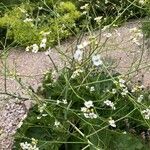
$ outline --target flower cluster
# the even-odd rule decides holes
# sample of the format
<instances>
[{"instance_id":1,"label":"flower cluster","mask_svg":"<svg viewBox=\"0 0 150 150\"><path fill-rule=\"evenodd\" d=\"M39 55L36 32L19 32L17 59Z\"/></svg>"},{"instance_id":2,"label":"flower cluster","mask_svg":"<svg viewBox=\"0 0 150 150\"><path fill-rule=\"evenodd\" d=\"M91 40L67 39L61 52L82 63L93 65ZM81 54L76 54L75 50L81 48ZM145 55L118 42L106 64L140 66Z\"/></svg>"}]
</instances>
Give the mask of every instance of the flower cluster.
<instances>
[{"instance_id":1,"label":"flower cluster","mask_svg":"<svg viewBox=\"0 0 150 150\"><path fill-rule=\"evenodd\" d=\"M33 137L32 140L32 142L30 143L26 142L22 143L20 143L20 148L21 146L22 150L39 150L39 148L37 146L37 139L36 141Z\"/></svg>"},{"instance_id":2,"label":"flower cluster","mask_svg":"<svg viewBox=\"0 0 150 150\"><path fill-rule=\"evenodd\" d=\"M83 73L83 70L82 69L78 69L74 71L71 77L73 79L79 76L81 75L79 74Z\"/></svg>"},{"instance_id":3,"label":"flower cluster","mask_svg":"<svg viewBox=\"0 0 150 150\"><path fill-rule=\"evenodd\" d=\"M85 107L81 107L81 110L84 114L85 118L87 118L94 119L98 117L97 114L94 113L94 108L93 110L94 106L92 101L85 101L84 106L85 104Z\"/></svg>"},{"instance_id":4,"label":"flower cluster","mask_svg":"<svg viewBox=\"0 0 150 150\"><path fill-rule=\"evenodd\" d=\"M115 128L116 126L115 122L110 116L109 121L109 125Z\"/></svg>"},{"instance_id":5,"label":"flower cluster","mask_svg":"<svg viewBox=\"0 0 150 150\"><path fill-rule=\"evenodd\" d=\"M127 87L125 83L127 82L122 78L120 76L118 81L114 81L114 82L118 87L119 85L119 87L121 90L121 95L124 96L128 94L128 92L129 92Z\"/></svg>"},{"instance_id":6,"label":"flower cluster","mask_svg":"<svg viewBox=\"0 0 150 150\"><path fill-rule=\"evenodd\" d=\"M114 111L116 108L116 106L115 108L114 103L109 100L105 100L104 103L105 105L111 107Z\"/></svg>"},{"instance_id":7,"label":"flower cluster","mask_svg":"<svg viewBox=\"0 0 150 150\"><path fill-rule=\"evenodd\" d=\"M150 119L150 109L148 108L146 109L141 112L144 116L145 119Z\"/></svg>"},{"instance_id":8,"label":"flower cluster","mask_svg":"<svg viewBox=\"0 0 150 150\"><path fill-rule=\"evenodd\" d=\"M40 116L37 116L37 119L42 119L40 118L45 117L49 114L43 113L46 108L47 105L45 103L41 106L38 106L38 109L40 113Z\"/></svg>"},{"instance_id":9,"label":"flower cluster","mask_svg":"<svg viewBox=\"0 0 150 150\"><path fill-rule=\"evenodd\" d=\"M58 105L61 103L66 104L64 105L68 104L67 100L65 99L61 99L63 100L57 100L56 103Z\"/></svg>"},{"instance_id":10,"label":"flower cluster","mask_svg":"<svg viewBox=\"0 0 150 150\"><path fill-rule=\"evenodd\" d=\"M141 103L144 97L143 95L140 95L137 100L138 103Z\"/></svg>"},{"instance_id":11,"label":"flower cluster","mask_svg":"<svg viewBox=\"0 0 150 150\"><path fill-rule=\"evenodd\" d=\"M28 46L26 47L26 51L30 51L30 49L33 53L37 53L39 49L39 46L36 44L32 44L34 45Z\"/></svg>"},{"instance_id":12,"label":"flower cluster","mask_svg":"<svg viewBox=\"0 0 150 150\"><path fill-rule=\"evenodd\" d=\"M37 53L38 52L40 48L44 48L45 50L46 46L47 38L46 36L50 34L50 32L44 32L43 34L42 32L43 38L41 41L40 45L39 46L36 44L30 45L32 46L27 46L25 50L28 51L32 51L33 53ZM49 50L51 48L48 48L48 52Z\"/></svg>"},{"instance_id":13,"label":"flower cluster","mask_svg":"<svg viewBox=\"0 0 150 150\"><path fill-rule=\"evenodd\" d=\"M43 32L42 35L43 35L43 39L42 39L40 44L40 48L44 48L45 49L46 48L47 36L48 34L49 36L50 32Z\"/></svg>"}]
</instances>

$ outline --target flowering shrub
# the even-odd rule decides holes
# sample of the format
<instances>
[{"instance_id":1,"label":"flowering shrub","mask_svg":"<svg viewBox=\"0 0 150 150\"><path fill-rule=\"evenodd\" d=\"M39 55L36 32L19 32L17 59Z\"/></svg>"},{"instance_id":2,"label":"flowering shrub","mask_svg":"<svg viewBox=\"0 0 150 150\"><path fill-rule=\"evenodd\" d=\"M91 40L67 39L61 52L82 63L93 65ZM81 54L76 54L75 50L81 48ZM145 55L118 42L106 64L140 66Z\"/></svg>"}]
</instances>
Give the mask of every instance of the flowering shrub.
<instances>
[{"instance_id":1,"label":"flowering shrub","mask_svg":"<svg viewBox=\"0 0 150 150\"><path fill-rule=\"evenodd\" d=\"M149 94L144 90L142 85L137 85L131 86L130 82L127 77L115 72L99 54L93 51L88 53L85 49L93 44L93 41L89 42L85 41L75 47L78 47L73 54L71 63L60 70L50 71L46 73L43 81L43 85L39 88L35 96L35 106L29 111L28 116L24 121L22 126L19 128L15 138L14 149L28 149L25 147L34 147L41 150L47 150L50 148L54 150L65 150L69 149L73 150L90 149L119 149L117 150L124 149L132 150L141 149L148 150L150 145L148 145L150 138L149 134L150 122ZM33 139L37 141L33 145ZM145 138L141 137L144 132ZM51 56L48 52L47 55Z\"/></svg>"}]
</instances>

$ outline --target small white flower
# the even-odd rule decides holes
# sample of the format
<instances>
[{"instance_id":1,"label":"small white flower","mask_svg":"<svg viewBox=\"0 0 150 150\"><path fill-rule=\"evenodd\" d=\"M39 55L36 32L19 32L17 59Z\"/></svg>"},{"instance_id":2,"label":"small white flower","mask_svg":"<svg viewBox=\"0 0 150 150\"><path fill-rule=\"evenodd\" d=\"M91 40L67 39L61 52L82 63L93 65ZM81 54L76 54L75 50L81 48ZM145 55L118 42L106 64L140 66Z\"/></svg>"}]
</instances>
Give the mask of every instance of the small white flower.
<instances>
[{"instance_id":1,"label":"small white flower","mask_svg":"<svg viewBox=\"0 0 150 150\"><path fill-rule=\"evenodd\" d=\"M150 119L150 109L148 107L147 109L142 111L141 113L143 114L145 119Z\"/></svg>"},{"instance_id":2,"label":"small white flower","mask_svg":"<svg viewBox=\"0 0 150 150\"><path fill-rule=\"evenodd\" d=\"M122 93L120 94L124 96L128 94L128 90L127 87L122 89L124 90L121 92Z\"/></svg>"},{"instance_id":3,"label":"small white flower","mask_svg":"<svg viewBox=\"0 0 150 150\"><path fill-rule=\"evenodd\" d=\"M89 4L85 4L85 5L80 7L81 10L86 9L88 8Z\"/></svg>"},{"instance_id":4,"label":"small white flower","mask_svg":"<svg viewBox=\"0 0 150 150\"><path fill-rule=\"evenodd\" d=\"M60 100L57 100L56 104L59 105L60 104Z\"/></svg>"},{"instance_id":5,"label":"small white flower","mask_svg":"<svg viewBox=\"0 0 150 150\"><path fill-rule=\"evenodd\" d=\"M42 106L38 106L39 112L42 113L43 113L44 109L45 111L46 106L45 102Z\"/></svg>"},{"instance_id":6,"label":"small white flower","mask_svg":"<svg viewBox=\"0 0 150 150\"><path fill-rule=\"evenodd\" d=\"M141 103L144 97L143 95L140 95L137 100L138 103Z\"/></svg>"},{"instance_id":7,"label":"small white flower","mask_svg":"<svg viewBox=\"0 0 150 150\"><path fill-rule=\"evenodd\" d=\"M86 15L88 12L87 11L83 11L82 14L82 15Z\"/></svg>"},{"instance_id":8,"label":"small white flower","mask_svg":"<svg viewBox=\"0 0 150 150\"><path fill-rule=\"evenodd\" d=\"M47 38L43 38L41 42L42 43L46 43L47 42Z\"/></svg>"},{"instance_id":9,"label":"small white flower","mask_svg":"<svg viewBox=\"0 0 150 150\"><path fill-rule=\"evenodd\" d=\"M92 61L95 66L99 66L103 64L102 60L101 59L100 55L93 55L92 57Z\"/></svg>"},{"instance_id":10,"label":"small white flower","mask_svg":"<svg viewBox=\"0 0 150 150\"><path fill-rule=\"evenodd\" d=\"M116 94L117 90L116 89L112 89L112 94Z\"/></svg>"},{"instance_id":11,"label":"small white flower","mask_svg":"<svg viewBox=\"0 0 150 150\"><path fill-rule=\"evenodd\" d=\"M39 10L42 10L44 8L42 7L38 7Z\"/></svg>"},{"instance_id":12,"label":"small white flower","mask_svg":"<svg viewBox=\"0 0 150 150\"><path fill-rule=\"evenodd\" d=\"M32 47L32 51L33 53L37 53L39 49L38 45L37 44L33 44Z\"/></svg>"},{"instance_id":13,"label":"small white flower","mask_svg":"<svg viewBox=\"0 0 150 150\"><path fill-rule=\"evenodd\" d=\"M87 112L87 108L85 107L81 107L81 111L83 112Z\"/></svg>"},{"instance_id":14,"label":"small white flower","mask_svg":"<svg viewBox=\"0 0 150 150\"><path fill-rule=\"evenodd\" d=\"M87 101L85 102L84 103L85 107L81 107L81 111L82 111L86 119L87 118L93 119L97 118L97 114L95 114L93 108L94 106L92 101Z\"/></svg>"},{"instance_id":15,"label":"small white flower","mask_svg":"<svg viewBox=\"0 0 150 150\"><path fill-rule=\"evenodd\" d=\"M90 99L90 101L86 101L85 100L84 105L88 108L94 107L93 103Z\"/></svg>"},{"instance_id":16,"label":"small white flower","mask_svg":"<svg viewBox=\"0 0 150 150\"><path fill-rule=\"evenodd\" d=\"M58 128L60 126L60 122L56 120L55 119L54 126L56 126Z\"/></svg>"},{"instance_id":17,"label":"small white flower","mask_svg":"<svg viewBox=\"0 0 150 150\"><path fill-rule=\"evenodd\" d=\"M139 0L139 4L144 5L145 4L145 0Z\"/></svg>"},{"instance_id":18,"label":"small white flower","mask_svg":"<svg viewBox=\"0 0 150 150\"><path fill-rule=\"evenodd\" d=\"M115 121L111 118L110 117L109 124L109 125L115 128L116 128L116 126Z\"/></svg>"},{"instance_id":19,"label":"small white flower","mask_svg":"<svg viewBox=\"0 0 150 150\"><path fill-rule=\"evenodd\" d=\"M120 78L119 79L119 83L124 84L125 84L126 81L124 79Z\"/></svg>"},{"instance_id":20,"label":"small white flower","mask_svg":"<svg viewBox=\"0 0 150 150\"><path fill-rule=\"evenodd\" d=\"M95 91L95 87L93 86L91 87L90 88L90 92L94 92Z\"/></svg>"},{"instance_id":21,"label":"small white flower","mask_svg":"<svg viewBox=\"0 0 150 150\"><path fill-rule=\"evenodd\" d=\"M77 49L74 55L74 59L78 61L81 61L82 60L83 52L84 51L82 51L78 49L78 51Z\"/></svg>"},{"instance_id":22,"label":"small white flower","mask_svg":"<svg viewBox=\"0 0 150 150\"><path fill-rule=\"evenodd\" d=\"M37 116L37 118L38 120L42 118L42 116Z\"/></svg>"},{"instance_id":23,"label":"small white flower","mask_svg":"<svg viewBox=\"0 0 150 150\"><path fill-rule=\"evenodd\" d=\"M102 18L102 16L101 16L94 18L95 21L100 22Z\"/></svg>"},{"instance_id":24,"label":"small white flower","mask_svg":"<svg viewBox=\"0 0 150 150\"><path fill-rule=\"evenodd\" d=\"M43 117L45 117L49 114L42 114Z\"/></svg>"},{"instance_id":25,"label":"small white flower","mask_svg":"<svg viewBox=\"0 0 150 150\"><path fill-rule=\"evenodd\" d=\"M29 50L30 52L30 46L27 46L25 50L28 52Z\"/></svg>"},{"instance_id":26,"label":"small white flower","mask_svg":"<svg viewBox=\"0 0 150 150\"><path fill-rule=\"evenodd\" d=\"M97 113L96 115L94 112L92 112L88 114L89 116L89 118L94 119L98 118L97 117Z\"/></svg>"},{"instance_id":27,"label":"small white flower","mask_svg":"<svg viewBox=\"0 0 150 150\"><path fill-rule=\"evenodd\" d=\"M40 48L44 48L45 50L46 46L46 43L40 43Z\"/></svg>"},{"instance_id":28,"label":"small white flower","mask_svg":"<svg viewBox=\"0 0 150 150\"><path fill-rule=\"evenodd\" d=\"M64 99L62 100L64 104L67 104L68 103L66 99Z\"/></svg>"},{"instance_id":29,"label":"small white flower","mask_svg":"<svg viewBox=\"0 0 150 150\"><path fill-rule=\"evenodd\" d=\"M114 105L114 103L109 100L105 100L104 103L106 105L110 107L114 110L116 109Z\"/></svg>"},{"instance_id":30,"label":"small white flower","mask_svg":"<svg viewBox=\"0 0 150 150\"><path fill-rule=\"evenodd\" d=\"M84 71L82 69L78 69L74 71L71 77L72 78L74 79L75 78L78 76L80 76L80 74Z\"/></svg>"},{"instance_id":31,"label":"small white flower","mask_svg":"<svg viewBox=\"0 0 150 150\"><path fill-rule=\"evenodd\" d=\"M32 145L26 142L24 143L20 143L20 147L24 150L29 150L29 149L31 146Z\"/></svg>"},{"instance_id":32,"label":"small white flower","mask_svg":"<svg viewBox=\"0 0 150 150\"><path fill-rule=\"evenodd\" d=\"M45 50L46 46L47 38L43 38L40 44L40 48L44 48Z\"/></svg>"},{"instance_id":33,"label":"small white flower","mask_svg":"<svg viewBox=\"0 0 150 150\"><path fill-rule=\"evenodd\" d=\"M28 22L32 22L34 20L30 18L26 18L23 22L26 22L24 23Z\"/></svg>"},{"instance_id":34,"label":"small white flower","mask_svg":"<svg viewBox=\"0 0 150 150\"><path fill-rule=\"evenodd\" d=\"M123 134L127 134L126 130L125 132L124 130Z\"/></svg>"}]
</instances>

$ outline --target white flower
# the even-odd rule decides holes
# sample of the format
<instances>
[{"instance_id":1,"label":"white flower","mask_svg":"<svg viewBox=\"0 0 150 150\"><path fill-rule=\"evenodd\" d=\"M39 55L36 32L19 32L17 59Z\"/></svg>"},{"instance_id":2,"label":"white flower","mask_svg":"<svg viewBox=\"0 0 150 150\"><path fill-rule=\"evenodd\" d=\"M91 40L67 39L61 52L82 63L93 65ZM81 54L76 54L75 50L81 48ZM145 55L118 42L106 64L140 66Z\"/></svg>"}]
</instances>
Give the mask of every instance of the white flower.
<instances>
[{"instance_id":1,"label":"white flower","mask_svg":"<svg viewBox=\"0 0 150 150\"><path fill-rule=\"evenodd\" d=\"M44 48L45 50L46 46L46 43L40 43L40 48Z\"/></svg>"},{"instance_id":2,"label":"white flower","mask_svg":"<svg viewBox=\"0 0 150 150\"><path fill-rule=\"evenodd\" d=\"M26 22L24 23L28 22L32 22L34 20L30 18L26 18L23 22Z\"/></svg>"},{"instance_id":3,"label":"white flower","mask_svg":"<svg viewBox=\"0 0 150 150\"><path fill-rule=\"evenodd\" d=\"M95 21L100 22L102 18L102 16L101 16L94 18Z\"/></svg>"},{"instance_id":4,"label":"white flower","mask_svg":"<svg viewBox=\"0 0 150 150\"><path fill-rule=\"evenodd\" d=\"M60 104L60 100L57 100L56 103L58 106Z\"/></svg>"},{"instance_id":5,"label":"white flower","mask_svg":"<svg viewBox=\"0 0 150 150\"><path fill-rule=\"evenodd\" d=\"M92 101L87 101L85 102L84 103L85 107L81 107L81 111L82 111L86 119L87 118L93 119L97 118L97 114L95 114L93 108L94 106Z\"/></svg>"},{"instance_id":6,"label":"white flower","mask_svg":"<svg viewBox=\"0 0 150 150\"><path fill-rule=\"evenodd\" d=\"M42 106L38 106L39 112L42 113L43 113L44 109L45 111L46 106L45 102Z\"/></svg>"},{"instance_id":7,"label":"white flower","mask_svg":"<svg viewBox=\"0 0 150 150\"><path fill-rule=\"evenodd\" d=\"M68 103L66 99L64 99L62 100L64 104L67 104Z\"/></svg>"},{"instance_id":8,"label":"white flower","mask_svg":"<svg viewBox=\"0 0 150 150\"><path fill-rule=\"evenodd\" d=\"M56 120L55 119L54 126L59 127L60 126L60 122Z\"/></svg>"},{"instance_id":9,"label":"white flower","mask_svg":"<svg viewBox=\"0 0 150 150\"><path fill-rule=\"evenodd\" d=\"M122 89L124 90L121 92L122 93L120 94L124 96L128 94L128 90L127 87Z\"/></svg>"},{"instance_id":10,"label":"white flower","mask_svg":"<svg viewBox=\"0 0 150 150\"><path fill-rule=\"evenodd\" d=\"M85 5L80 7L81 10L86 9L87 9L89 4L85 4Z\"/></svg>"},{"instance_id":11,"label":"white flower","mask_svg":"<svg viewBox=\"0 0 150 150\"><path fill-rule=\"evenodd\" d=\"M88 12L87 11L83 11L82 14L82 15L86 15Z\"/></svg>"},{"instance_id":12,"label":"white flower","mask_svg":"<svg viewBox=\"0 0 150 150\"><path fill-rule=\"evenodd\" d=\"M84 113L85 118L96 119L97 117L97 115L93 112L89 113Z\"/></svg>"},{"instance_id":13,"label":"white flower","mask_svg":"<svg viewBox=\"0 0 150 150\"><path fill-rule=\"evenodd\" d=\"M42 10L44 8L42 7L38 7L39 10Z\"/></svg>"},{"instance_id":14,"label":"white flower","mask_svg":"<svg viewBox=\"0 0 150 150\"><path fill-rule=\"evenodd\" d=\"M108 0L105 0L105 4L109 3L108 2Z\"/></svg>"},{"instance_id":15,"label":"white flower","mask_svg":"<svg viewBox=\"0 0 150 150\"><path fill-rule=\"evenodd\" d=\"M119 84L120 83L124 84L126 81L124 79L120 78L119 80Z\"/></svg>"},{"instance_id":16,"label":"white flower","mask_svg":"<svg viewBox=\"0 0 150 150\"><path fill-rule=\"evenodd\" d=\"M33 44L32 47L32 51L33 53L37 53L39 49L38 45L37 44Z\"/></svg>"},{"instance_id":17,"label":"white flower","mask_svg":"<svg viewBox=\"0 0 150 150\"><path fill-rule=\"evenodd\" d=\"M88 108L94 107L93 103L90 99L90 101L86 101L85 100L84 105Z\"/></svg>"},{"instance_id":18,"label":"white flower","mask_svg":"<svg viewBox=\"0 0 150 150\"><path fill-rule=\"evenodd\" d=\"M109 124L109 125L115 128L116 126L115 121L111 118L110 117Z\"/></svg>"},{"instance_id":19,"label":"white flower","mask_svg":"<svg viewBox=\"0 0 150 150\"><path fill-rule=\"evenodd\" d=\"M145 0L139 0L139 4L144 5L145 4Z\"/></svg>"},{"instance_id":20,"label":"white flower","mask_svg":"<svg viewBox=\"0 0 150 150\"><path fill-rule=\"evenodd\" d=\"M105 100L104 103L105 105L110 106L114 111L116 109L114 105L114 103L109 100Z\"/></svg>"},{"instance_id":21,"label":"white flower","mask_svg":"<svg viewBox=\"0 0 150 150\"><path fill-rule=\"evenodd\" d=\"M24 143L20 143L20 147L24 150L29 150L29 149L31 146L32 145L26 142Z\"/></svg>"},{"instance_id":22,"label":"white flower","mask_svg":"<svg viewBox=\"0 0 150 150\"><path fill-rule=\"evenodd\" d=\"M36 147L36 143L32 143L32 144L26 142L24 143L20 143L20 147L24 150L38 150L40 149Z\"/></svg>"},{"instance_id":23,"label":"white flower","mask_svg":"<svg viewBox=\"0 0 150 150\"><path fill-rule=\"evenodd\" d=\"M147 109L142 111L141 113L143 114L145 119L150 119L150 109L148 107Z\"/></svg>"},{"instance_id":24,"label":"white flower","mask_svg":"<svg viewBox=\"0 0 150 150\"><path fill-rule=\"evenodd\" d=\"M137 102L141 103L144 97L143 95L140 95L137 100Z\"/></svg>"},{"instance_id":25,"label":"white flower","mask_svg":"<svg viewBox=\"0 0 150 150\"><path fill-rule=\"evenodd\" d=\"M74 59L78 61L81 61L82 60L83 52L84 51L82 51L78 49L78 51L77 49L74 55Z\"/></svg>"},{"instance_id":26,"label":"white flower","mask_svg":"<svg viewBox=\"0 0 150 150\"><path fill-rule=\"evenodd\" d=\"M72 78L74 79L75 78L78 76L80 76L80 72L81 73L84 71L81 69L76 69L78 70L74 71L71 77Z\"/></svg>"},{"instance_id":27,"label":"white flower","mask_svg":"<svg viewBox=\"0 0 150 150\"><path fill-rule=\"evenodd\" d=\"M81 107L81 111L83 112L87 112L87 108L85 107Z\"/></svg>"},{"instance_id":28,"label":"white flower","mask_svg":"<svg viewBox=\"0 0 150 150\"><path fill-rule=\"evenodd\" d=\"M93 86L91 87L90 88L90 92L94 92L95 91L95 87Z\"/></svg>"},{"instance_id":29,"label":"white flower","mask_svg":"<svg viewBox=\"0 0 150 150\"><path fill-rule=\"evenodd\" d=\"M25 50L28 52L30 50L30 46L27 46Z\"/></svg>"},{"instance_id":30,"label":"white flower","mask_svg":"<svg viewBox=\"0 0 150 150\"><path fill-rule=\"evenodd\" d=\"M112 89L112 93L115 94L116 94L117 90L116 89Z\"/></svg>"},{"instance_id":31,"label":"white flower","mask_svg":"<svg viewBox=\"0 0 150 150\"><path fill-rule=\"evenodd\" d=\"M43 38L40 44L40 48L44 48L45 50L46 46L47 38Z\"/></svg>"},{"instance_id":32,"label":"white flower","mask_svg":"<svg viewBox=\"0 0 150 150\"><path fill-rule=\"evenodd\" d=\"M42 43L46 43L47 42L47 38L43 38L41 42Z\"/></svg>"},{"instance_id":33,"label":"white flower","mask_svg":"<svg viewBox=\"0 0 150 150\"><path fill-rule=\"evenodd\" d=\"M49 114L42 114L43 117L45 117Z\"/></svg>"},{"instance_id":34,"label":"white flower","mask_svg":"<svg viewBox=\"0 0 150 150\"><path fill-rule=\"evenodd\" d=\"M99 66L103 64L102 60L101 59L100 55L93 55L92 57L92 61L95 66Z\"/></svg>"},{"instance_id":35,"label":"white flower","mask_svg":"<svg viewBox=\"0 0 150 150\"><path fill-rule=\"evenodd\" d=\"M38 120L42 118L42 116L37 116L37 118Z\"/></svg>"}]
</instances>

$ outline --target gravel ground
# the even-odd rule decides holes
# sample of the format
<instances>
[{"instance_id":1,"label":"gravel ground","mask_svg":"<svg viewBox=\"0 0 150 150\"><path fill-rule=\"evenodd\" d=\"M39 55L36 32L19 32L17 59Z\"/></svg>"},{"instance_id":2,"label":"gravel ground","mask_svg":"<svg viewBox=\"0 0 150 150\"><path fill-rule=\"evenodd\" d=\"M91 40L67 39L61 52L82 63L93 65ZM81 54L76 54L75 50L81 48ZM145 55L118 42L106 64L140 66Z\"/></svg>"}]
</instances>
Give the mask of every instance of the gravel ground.
<instances>
[{"instance_id":1,"label":"gravel ground","mask_svg":"<svg viewBox=\"0 0 150 150\"><path fill-rule=\"evenodd\" d=\"M134 70L130 70L131 65L135 67L131 68L137 69L138 64L140 61L139 57L143 54L142 60L139 67L145 66L148 63L150 63L150 55L148 55L148 49L142 52L139 47L129 41L130 34L129 29L139 25L138 21L134 22L130 22L117 29L121 36L116 36L116 32L113 30L113 38L108 40L107 49L103 50L105 51L102 55L109 59L110 57L116 60L118 64L117 70L121 72L128 73L126 72L131 72ZM41 80L43 76L43 72L45 72L53 66L51 62L44 52L39 52L35 54L29 52L25 52L20 50L11 50L8 56L7 61L7 69L8 67L11 75L17 73L26 87L32 87L36 91L37 87L41 84ZM0 100L0 150L11 150L13 140L13 136L17 128L19 123L25 116L28 110L31 106L30 101L25 101L19 102L15 99L5 95L1 95ZM14 80L10 74L5 83L4 72L4 66L3 64L5 60L1 59L0 68L0 93L4 93L5 91L13 93L19 94L23 97L28 98L28 94L26 92L19 83ZM146 69L143 69L139 71L135 71L134 75L136 76L134 79L141 80L145 86L150 86L150 70ZM54 52L50 52L53 59L58 66L61 66L61 60L58 54ZM70 42L62 44L61 49L66 49ZM7 87L4 86L6 82ZM118 46L116 49L116 44Z\"/></svg>"}]
</instances>

